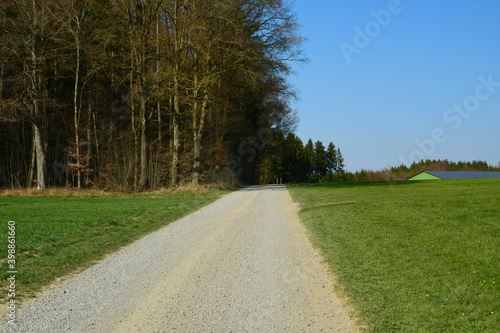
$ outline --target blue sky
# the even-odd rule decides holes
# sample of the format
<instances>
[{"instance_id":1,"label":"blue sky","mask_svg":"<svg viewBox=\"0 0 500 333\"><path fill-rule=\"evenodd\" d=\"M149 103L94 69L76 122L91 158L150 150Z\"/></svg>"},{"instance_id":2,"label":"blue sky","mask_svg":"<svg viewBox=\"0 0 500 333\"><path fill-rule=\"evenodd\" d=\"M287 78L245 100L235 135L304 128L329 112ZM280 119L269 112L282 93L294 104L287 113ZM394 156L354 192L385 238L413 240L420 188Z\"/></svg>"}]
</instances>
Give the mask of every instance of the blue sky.
<instances>
[{"instance_id":1,"label":"blue sky","mask_svg":"<svg viewBox=\"0 0 500 333\"><path fill-rule=\"evenodd\" d=\"M297 134L304 142L310 138L321 141L326 145L331 141L341 148L348 171L364 169L376 170L422 159L447 159L455 161L485 160L492 165L500 163L500 1L496 0L389 0L296 0L293 7L302 26L301 33L307 40L303 48L310 61L307 65L295 66L296 75L289 79L299 93L300 100L291 105L298 110L300 121Z\"/></svg>"}]
</instances>

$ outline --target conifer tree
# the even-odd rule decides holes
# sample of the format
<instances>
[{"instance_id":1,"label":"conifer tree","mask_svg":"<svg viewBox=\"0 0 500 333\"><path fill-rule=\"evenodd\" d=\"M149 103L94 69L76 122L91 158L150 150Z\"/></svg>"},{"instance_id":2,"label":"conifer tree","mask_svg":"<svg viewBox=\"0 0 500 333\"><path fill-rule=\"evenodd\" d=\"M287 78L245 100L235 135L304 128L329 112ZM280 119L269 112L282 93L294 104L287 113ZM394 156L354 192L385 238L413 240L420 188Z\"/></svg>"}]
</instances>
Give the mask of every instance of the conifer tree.
<instances>
[{"instance_id":1,"label":"conifer tree","mask_svg":"<svg viewBox=\"0 0 500 333\"><path fill-rule=\"evenodd\" d=\"M326 175L327 171L328 164L327 157L324 145L321 141L316 141L315 145L314 146L314 172L318 179L321 179L322 176Z\"/></svg>"},{"instance_id":2,"label":"conifer tree","mask_svg":"<svg viewBox=\"0 0 500 333\"><path fill-rule=\"evenodd\" d=\"M340 150L340 148L337 148L337 153L336 151L337 159L337 174L341 175L345 173L345 168L344 159Z\"/></svg>"},{"instance_id":3,"label":"conifer tree","mask_svg":"<svg viewBox=\"0 0 500 333\"><path fill-rule=\"evenodd\" d=\"M310 138L304 148L305 168L306 174L308 178L312 177L314 172L314 148L313 143L311 139Z\"/></svg>"},{"instance_id":4,"label":"conifer tree","mask_svg":"<svg viewBox=\"0 0 500 333\"><path fill-rule=\"evenodd\" d=\"M326 154L327 158L327 164L328 174L332 174L336 173L337 169L337 151L335 145L331 142L330 142L327 148Z\"/></svg>"}]
</instances>

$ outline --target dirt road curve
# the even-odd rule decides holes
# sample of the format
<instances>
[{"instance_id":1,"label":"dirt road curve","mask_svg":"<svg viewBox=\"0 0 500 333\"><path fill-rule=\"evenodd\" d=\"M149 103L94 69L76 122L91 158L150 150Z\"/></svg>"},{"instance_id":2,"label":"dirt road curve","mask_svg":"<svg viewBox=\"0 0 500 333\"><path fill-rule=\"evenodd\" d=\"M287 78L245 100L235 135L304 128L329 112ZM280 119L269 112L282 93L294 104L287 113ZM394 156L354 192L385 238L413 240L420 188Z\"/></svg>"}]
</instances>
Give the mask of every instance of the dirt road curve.
<instances>
[{"instance_id":1,"label":"dirt road curve","mask_svg":"<svg viewBox=\"0 0 500 333\"><path fill-rule=\"evenodd\" d=\"M3 322L0 326L2 332L213 332L354 332L354 325L336 297L322 265L307 239L305 231L298 218L297 211L285 187L281 186L253 187L230 194L207 207L156 232L121 250L80 274L60 284L19 312L19 324L14 328Z\"/></svg>"}]
</instances>

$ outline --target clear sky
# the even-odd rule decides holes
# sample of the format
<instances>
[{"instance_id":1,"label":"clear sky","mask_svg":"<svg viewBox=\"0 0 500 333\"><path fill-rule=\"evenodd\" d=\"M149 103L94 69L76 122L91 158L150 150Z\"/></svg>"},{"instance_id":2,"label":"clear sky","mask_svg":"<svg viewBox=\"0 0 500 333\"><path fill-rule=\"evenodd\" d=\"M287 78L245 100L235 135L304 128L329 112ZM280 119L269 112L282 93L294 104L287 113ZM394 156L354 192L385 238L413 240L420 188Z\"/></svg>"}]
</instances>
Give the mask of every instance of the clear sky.
<instances>
[{"instance_id":1,"label":"clear sky","mask_svg":"<svg viewBox=\"0 0 500 333\"><path fill-rule=\"evenodd\" d=\"M364 169L376 170L422 159L448 159L454 161L484 160L495 166L500 162L500 0L296 0L292 6L302 27L300 33L309 40L304 43L304 50L310 61L308 65L296 66L297 75L291 77L290 81L299 92L300 100L291 106L298 111L300 119L297 134L304 142L309 139L320 140L326 145L331 141L341 148L348 171Z\"/></svg>"}]
</instances>

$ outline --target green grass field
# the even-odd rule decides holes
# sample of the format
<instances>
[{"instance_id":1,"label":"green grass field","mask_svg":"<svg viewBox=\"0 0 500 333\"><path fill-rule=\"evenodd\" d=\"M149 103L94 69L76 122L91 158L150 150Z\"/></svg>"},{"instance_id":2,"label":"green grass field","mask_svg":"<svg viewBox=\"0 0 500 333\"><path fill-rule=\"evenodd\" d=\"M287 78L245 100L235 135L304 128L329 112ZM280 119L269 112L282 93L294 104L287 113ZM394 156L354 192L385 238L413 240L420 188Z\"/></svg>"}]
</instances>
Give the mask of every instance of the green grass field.
<instances>
[{"instance_id":1,"label":"green grass field","mask_svg":"<svg viewBox=\"0 0 500 333\"><path fill-rule=\"evenodd\" d=\"M500 179L483 179L479 180L456 180L394 183L324 184L293 185L289 187L292 197L302 206L301 217L312 234L313 241L322 251L345 291L370 332L500 332Z\"/></svg>"},{"instance_id":2,"label":"green grass field","mask_svg":"<svg viewBox=\"0 0 500 333\"><path fill-rule=\"evenodd\" d=\"M8 221L16 221L16 263L17 275L16 292L18 300L24 297L29 297L55 279L88 266L100 258L137 239L213 201L228 191L213 190L203 195L193 192L174 192L170 194L142 194L140 198L136 196L114 197L71 197L53 196L49 197L39 196L0 196L0 279L0 302L7 297L7 279Z\"/></svg>"}]
</instances>

